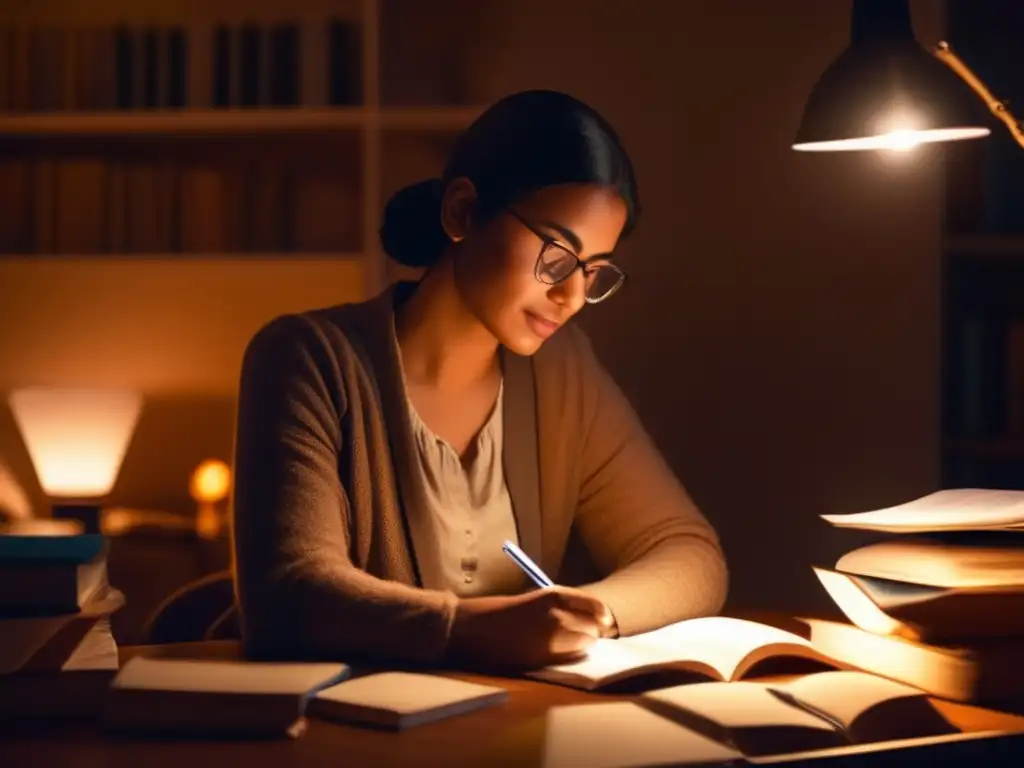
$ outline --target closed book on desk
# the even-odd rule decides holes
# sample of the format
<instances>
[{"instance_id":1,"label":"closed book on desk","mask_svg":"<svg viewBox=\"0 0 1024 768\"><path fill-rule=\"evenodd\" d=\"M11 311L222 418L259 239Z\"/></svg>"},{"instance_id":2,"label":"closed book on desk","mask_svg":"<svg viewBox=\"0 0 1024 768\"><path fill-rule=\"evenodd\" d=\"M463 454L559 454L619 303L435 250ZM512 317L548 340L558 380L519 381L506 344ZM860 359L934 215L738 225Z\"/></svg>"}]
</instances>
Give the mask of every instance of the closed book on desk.
<instances>
[{"instance_id":1,"label":"closed book on desk","mask_svg":"<svg viewBox=\"0 0 1024 768\"><path fill-rule=\"evenodd\" d=\"M769 665L789 672L843 666L821 652L803 637L781 629L746 620L715 616L682 621L647 633L618 639L600 639L591 647L586 658L576 662L551 666L527 673L529 677L586 690L594 690L632 681L643 684L641 678L671 674L691 678L695 681L735 681Z\"/></svg>"},{"instance_id":2,"label":"closed book on desk","mask_svg":"<svg viewBox=\"0 0 1024 768\"><path fill-rule=\"evenodd\" d=\"M1017 638L980 640L969 643L944 645L919 642L892 635L879 635L849 624L816 619L802 619L809 629L810 641L823 652L850 666L918 688L938 697L959 701L994 705L1024 701L1024 642Z\"/></svg>"},{"instance_id":3,"label":"closed book on desk","mask_svg":"<svg viewBox=\"0 0 1024 768\"><path fill-rule=\"evenodd\" d=\"M310 700L307 712L308 716L357 724L363 724L393 729L403 729L463 714L508 701L508 692L498 687L483 685L435 675L403 672L381 672L351 679L321 691Z\"/></svg>"},{"instance_id":4,"label":"closed book on desk","mask_svg":"<svg viewBox=\"0 0 1024 768\"><path fill-rule=\"evenodd\" d=\"M719 742L734 746L748 757L953 733L959 731L936 711L924 693L912 687L865 673L850 671L833 671L809 675L778 683L751 682L717 683L677 686L646 693L639 697L639 703L674 722Z\"/></svg>"},{"instance_id":5,"label":"closed book on desk","mask_svg":"<svg viewBox=\"0 0 1024 768\"><path fill-rule=\"evenodd\" d=\"M299 736L305 731L304 712L308 699L317 692L346 678L350 671L348 665L336 663L287 663L151 658L136 656L126 663L113 683L104 715L104 724L113 729L160 733L264 736L268 737Z\"/></svg>"},{"instance_id":6,"label":"closed book on desk","mask_svg":"<svg viewBox=\"0 0 1024 768\"><path fill-rule=\"evenodd\" d=\"M94 535L48 536L18 535L2 534L0 538L0 614L7 616L18 614L48 614L77 611L108 588L106 556L107 547L103 537Z\"/></svg>"}]
</instances>

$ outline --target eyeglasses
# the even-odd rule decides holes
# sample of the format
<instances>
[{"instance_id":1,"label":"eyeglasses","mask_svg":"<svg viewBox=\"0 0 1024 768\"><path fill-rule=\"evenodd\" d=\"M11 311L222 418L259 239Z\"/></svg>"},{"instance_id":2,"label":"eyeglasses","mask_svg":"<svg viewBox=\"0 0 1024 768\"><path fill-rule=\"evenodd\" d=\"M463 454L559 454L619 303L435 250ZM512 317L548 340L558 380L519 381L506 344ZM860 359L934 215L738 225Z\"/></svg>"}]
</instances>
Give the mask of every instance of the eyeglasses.
<instances>
[{"instance_id":1,"label":"eyeglasses","mask_svg":"<svg viewBox=\"0 0 1024 768\"><path fill-rule=\"evenodd\" d=\"M589 264L579 259L577 255L558 243L554 238L539 230L516 212L511 210L507 212L543 242L535 266L534 275L537 280L548 285L555 285L569 278L577 268L581 269L585 277L585 300L592 304L605 300L618 290L626 281L627 273L616 265L605 262L594 264Z\"/></svg>"}]
</instances>

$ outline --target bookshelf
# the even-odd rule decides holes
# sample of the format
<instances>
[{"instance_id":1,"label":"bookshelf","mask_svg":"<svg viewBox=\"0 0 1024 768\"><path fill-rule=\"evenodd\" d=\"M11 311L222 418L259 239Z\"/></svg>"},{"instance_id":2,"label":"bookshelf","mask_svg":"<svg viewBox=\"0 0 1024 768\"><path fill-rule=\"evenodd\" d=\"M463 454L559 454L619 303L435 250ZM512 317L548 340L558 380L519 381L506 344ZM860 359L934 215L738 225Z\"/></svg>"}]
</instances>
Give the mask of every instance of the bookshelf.
<instances>
[{"instance_id":1,"label":"bookshelf","mask_svg":"<svg viewBox=\"0 0 1024 768\"><path fill-rule=\"evenodd\" d=\"M983 140L951 145L946 154L946 209L943 254L942 485L1024 489L1024 150L1015 143L1003 126L993 120L992 136ZM1004 30L1020 30L1024 21L1024 8L1014 3L979 3L966 0L951 0L948 6L950 42L997 96L1018 105L1024 101L1019 74L1024 68L1024 54Z\"/></svg>"},{"instance_id":2,"label":"bookshelf","mask_svg":"<svg viewBox=\"0 0 1024 768\"><path fill-rule=\"evenodd\" d=\"M482 109L467 99L452 52L459 42L443 32L429 35L428 49L410 44L432 20L433 30L461 30L452 20L466 17L461 0L448 0L449 12L411 0L299 0L289 3L187 0L148 8L122 0L110 0L90 9L60 0L0 10L0 58L13 64L0 86L0 260L37 258L175 260L360 258L364 267L363 295L370 295L401 273L378 252L377 235L383 202L400 185L440 172L448 146Z\"/></svg>"},{"instance_id":3,"label":"bookshelf","mask_svg":"<svg viewBox=\"0 0 1024 768\"><path fill-rule=\"evenodd\" d=\"M475 108L446 107L428 108L383 108L375 111L359 108L316 109L297 107L289 110L191 109L184 111L156 110L139 114L89 112L0 115L0 136L6 139L79 136L112 137L146 134L208 134L300 133L306 131L368 129L376 126L381 130L393 130L417 132L457 132L470 123L480 112Z\"/></svg>"}]
</instances>

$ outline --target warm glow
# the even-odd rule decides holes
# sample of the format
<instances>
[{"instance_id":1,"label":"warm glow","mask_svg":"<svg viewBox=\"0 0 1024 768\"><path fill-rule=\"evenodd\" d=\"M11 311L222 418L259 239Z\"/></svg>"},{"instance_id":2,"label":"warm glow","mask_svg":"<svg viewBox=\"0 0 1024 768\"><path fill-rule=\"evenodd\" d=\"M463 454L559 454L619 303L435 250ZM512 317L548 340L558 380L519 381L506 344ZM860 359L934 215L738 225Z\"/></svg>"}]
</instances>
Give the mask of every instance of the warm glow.
<instances>
[{"instance_id":1,"label":"warm glow","mask_svg":"<svg viewBox=\"0 0 1024 768\"><path fill-rule=\"evenodd\" d=\"M209 459L202 462L192 474L189 488L191 497L198 502L214 503L223 499L228 495L231 481L231 471L226 463L217 459Z\"/></svg>"},{"instance_id":2,"label":"warm glow","mask_svg":"<svg viewBox=\"0 0 1024 768\"><path fill-rule=\"evenodd\" d=\"M9 403L43 490L53 498L95 498L107 495L113 487L142 408L142 396L132 391L91 389L39 388L21 389L10 394Z\"/></svg>"},{"instance_id":3,"label":"warm glow","mask_svg":"<svg viewBox=\"0 0 1024 768\"><path fill-rule=\"evenodd\" d=\"M877 135L841 140L794 144L793 149L801 151L852 151L875 150L905 151L921 144L980 138L991 134L990 129L983 127L966 127L917 131L905 129L891 130Z\"/></svg>"},{"instance_id":4,"label":"warm glow","mask_svg":"<svg viewBox=\"0 0 1024 768\"><path fill-rule=\"evenodd\" d=\"M897 634L903 629L903 625L883 612L847 575L814 567L814 572L835 603L853 624L869 632L879 635Z\"/></svg>"},{"instance_id":5,"label":"warm glow","mask_svg":"<svg viewBox=\"0 0 1024 768\"><path fill-rule=\"evenodd\" d=\"M65 519L31 518L33 519L16 520L0 528L4 535L31 536L69 536L82 534L84 530L83 524L77 520Z\"/></svg>"}]
</instances>

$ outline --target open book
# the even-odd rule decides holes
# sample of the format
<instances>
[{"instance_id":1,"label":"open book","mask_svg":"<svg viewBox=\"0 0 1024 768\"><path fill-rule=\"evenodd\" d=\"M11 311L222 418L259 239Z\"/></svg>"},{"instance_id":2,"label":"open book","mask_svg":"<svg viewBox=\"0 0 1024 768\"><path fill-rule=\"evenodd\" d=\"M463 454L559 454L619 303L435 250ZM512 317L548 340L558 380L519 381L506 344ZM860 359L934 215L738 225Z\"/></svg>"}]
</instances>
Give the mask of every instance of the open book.
<instances>
[{"instance_id":1,"label":"open book","mask_svg":"<svg viewBox=\"0 0 1024 768\"><path fill-rule=\"evenodd\" d=\"M1024 491L960 488L939 491L899 505L858 513L822 515L823 519L837 527L879 531L890 533L920 533L950 531L1024 531Z\"/></svg>"},{"instance_id":2,"label":"open book","mask_svg":"<svg viewBox=\"0 0 1024 768\"><path fill-rule=\"evenodd\" d=\"M639 697L639 703L658 714L714 740L738 748L747 757L952 733L957 731L932 705L922 691L903 684L865 673L852 671L830 671L799 677L779 684L744 681L729 684L711 683L678 686L645 693Z\"/></svg>"},{"instance_id":3,"label":"open book","mask_svg":"<svg viewBox=\"0 0 1024 768\"><path fill-rule=\"evenodd\" d=\"M915 640L946 643L981 638L1024 637L1024 585L956 588L938 587L839 572L815 567L815 574L835 603L856 626L876 634L895 635Z\"/></svg>"},{"instance_id":4,"label":"open book","mask_svg":"<svg viewBox=\"0 0 1024 768\"><path fill-rule=\"evenodd\" d=\"M920 690L859 672L835 671L804 676L785 683L738 682L685 685L645 693L634 700L555 707L548 711L544 726L544 768L620 768L636 766L710 764L729 765L748 764L760 757L901 739L918 739L959 732L932 705Z\"/></svg>"},{"instance_id":5,"label":"open book","mask_svg":"<svg viewBox=\"0 0 1024 768\"><path fill-rule=\"evenodd\" d=\"M527 673L532 678L586 690L593 690L654 673L679 672L704 680L731 681L740 679L765 662L772 660L803 661L803 668L818 666L839 667L839 663L820 652L804 638L788 631L746 620L715 616L682 621L650 632L618 639L600 639L591 647L586 658L572 663L551 666Z\"/></svg>"}]
</instances>

